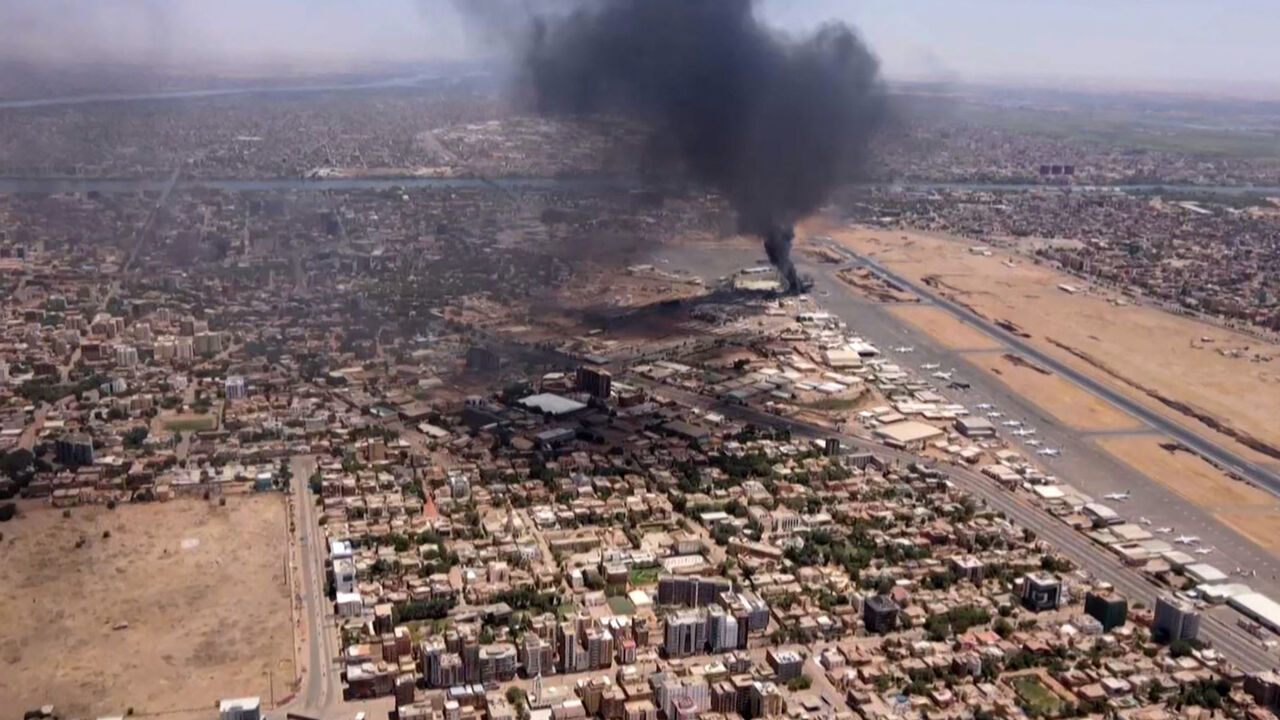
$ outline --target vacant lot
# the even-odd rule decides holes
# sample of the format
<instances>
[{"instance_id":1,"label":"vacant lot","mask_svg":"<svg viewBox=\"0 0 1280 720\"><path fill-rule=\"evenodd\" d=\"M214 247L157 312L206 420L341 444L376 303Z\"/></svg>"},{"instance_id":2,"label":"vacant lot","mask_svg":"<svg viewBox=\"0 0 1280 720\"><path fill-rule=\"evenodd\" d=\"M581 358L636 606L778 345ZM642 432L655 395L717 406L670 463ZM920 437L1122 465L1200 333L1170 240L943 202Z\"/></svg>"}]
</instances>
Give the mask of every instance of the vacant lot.
<instances>
[{"instance_id":1,"label":"vacant lot","mask_svg":"<svg viewBox=\"0 0 1280 720\"><path fill-rule=\"evenodd\" d=\"M1027 710L1034 712L1035 716L1050 717L1055 715L1062 709L1063 701L1054 693L1044 686L1036 675L1027 674L1012 678L1010 682L1019 696Z\"/></svg>"},{"instance_id":2,"label":"vacant lot","mask_svg":"<svg viewBox=\"0 0 1280 720\"><path fill-rule=\"evenodd\" d=\"M120 715L131 707L139 714L197 707L210 708L218 698L258 695L269 700L268 670L272 672L277 698L284 695L294 676L290 607L284 565L287 543L284 502L279 494L230 498L225 507L197 500L108 508L73 508L71 519L52 509L33 509L4 527L4 561L0 566L0 695L14 711L53 702L66 715Z\"/></svg>"}]
</instances>

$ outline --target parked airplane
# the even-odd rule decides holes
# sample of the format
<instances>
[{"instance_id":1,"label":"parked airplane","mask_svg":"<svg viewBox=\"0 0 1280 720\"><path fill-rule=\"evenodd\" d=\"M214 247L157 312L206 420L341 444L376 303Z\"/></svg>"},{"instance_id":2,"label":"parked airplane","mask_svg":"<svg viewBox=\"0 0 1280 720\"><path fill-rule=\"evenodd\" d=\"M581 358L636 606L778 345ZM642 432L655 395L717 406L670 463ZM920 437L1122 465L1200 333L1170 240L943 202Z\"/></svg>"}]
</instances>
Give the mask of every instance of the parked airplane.
<instances>
[{"instance_id":1,"label":"parked airplane","mask_svg":"<svg viewBox=\"0 0 1280 720\"><path fill-rule=\"evenodd\" d=\"M1138 521L1141 524L1149 526L1153 523L1151 520L1145 517L1140 517Z\"/></svg>"},{"instance_id":2,"label":"parked airplane","mask_svg":"<svg viewBox=\"0 0 1280 720\"><path fill-rule=\"evenodd\" d=\"M1214 548L1208 547L1197 548L1197 549L1193 551L1197 554L1205 555L1210 554L1214 551Z\"/></svg>"},{"instance_id":3,"label":"parked airplane","mask_svg":"<svg viewBox=\"0 0 1280 720\"><path fill-rule=\"evenodd\" d=\"M1125 491L1121 492L1111 493L1104 495L1104 499L1115 500L1120 500L1120 501L1129 499L1130 495L1130 491Z\"/></svg>"},{"instance_id":4,"label":"parked airplane","mask_svg":"<svg viewBox=\"0 0 1280 720\"><path fill-rule=\"evenodd\" d=\"M1181 535L1174 539L1176 543L1186 545L1192 545L1198 543L1200 539L1198 536L1188 535Z\"/></svg>"},{"instance_id":5,"label":"parked airplane","mask_svg":"<svg viewBox=\"0 0 1280 720\"><path fill-rule=\"evenodd\" d=\"M1033 428L1027 428L1023 427L1013 431L1012 435L1019 437L1026 437L1034 435L1037 431Z\"/></svg>"},{"instance_id":6,"label":"parked airplane","mask_svg":"<svg viewBox=\"0 0 1280 720\"><path fill-rule=\"evenodd\" d=\"M1006 427L1010 427L1014 428L1022 426L1022 421L1018 420L1006 420L1001 424Z\"/></svg>"},{"instance_id":7,"label":"parked airplane","mask_svg":"<svg viewBox=\"0 0 1280 720\"><path fill-rule=\"evenodd\" d=\"M995 407L990 403L979 403L974 406L975 409L980 410L990 410Z\"/></svg>"},{"instance_id":8,"label":"parked airplane","mask_svg":"<svg viewBox=\"0 0 1280 720\"><path fill-rule=\"evenodd\" d=\"M991 411L986 413L986 417L993 419L997 419L998 418L1003 417L1003 413L998 411Z\"/></svg>"},{"instance_id":9,"label":"parked airplane","mask_svg":"<svg viewBox=\"0 0 1280 720\"><path fill-rule=\"evenodd\" d=\"M951 380L953 373L953 371L944 372L942 371L936 371L932 373L932 377L944 380Z\"/></svg>"},{"instance_id":10,"label":"parked airplane","mask_svg":"<svg viewBox=\"0 0 1280 720\"><path fill-rule=\"evenodd\" d=\"M1028 440L1024 441L1027 446L1034 447L1038 447L1042 445L1041 441L1033 439Z\"/></svg>"},{"instance_id":11,"label":"parked airplane","mask_svg":"<svg viewBox=\"0 0 1280 720\"><path fill-rule=\"evenodd\" d=\"M921 369L928 370L932 370L936 369L940 367L940 363L925 363L921 365Z\"/></svg>"},{"instance_id":12,"label":"parked airplane","mask_svg":"<svg viewBox=\"0 0 1280 720\"><path fill-rule=\"evenodd\" d=\"M1168 533L1173 532L1174 528L1165 526L1167 527L1161 527L1155 528L1155 532L1165 534L1163 533Z\"/></svg>"},{"instance_id":13,"label":"parked airplane","mask_svg":"<svg viewBox=\"0 0 1280 720\"><path fill-rule=\"evenodd\" d=\"M899 346L894 348L894 351L900 353L909 353L914 352L914 347L910 346Z\"/></svg>"},{"instance_id":14,"label":"parked airplane","mask_svg":"<svg viewBox=\"0 0 1280 720\"><path fill-rule=\"evenodd\" d=\"M1039 456L1040 455L1052 457L1057 457L1061 455L1061 450L1056 448L1044 448L1038 451Z\"/></svg>"}]
</instances>

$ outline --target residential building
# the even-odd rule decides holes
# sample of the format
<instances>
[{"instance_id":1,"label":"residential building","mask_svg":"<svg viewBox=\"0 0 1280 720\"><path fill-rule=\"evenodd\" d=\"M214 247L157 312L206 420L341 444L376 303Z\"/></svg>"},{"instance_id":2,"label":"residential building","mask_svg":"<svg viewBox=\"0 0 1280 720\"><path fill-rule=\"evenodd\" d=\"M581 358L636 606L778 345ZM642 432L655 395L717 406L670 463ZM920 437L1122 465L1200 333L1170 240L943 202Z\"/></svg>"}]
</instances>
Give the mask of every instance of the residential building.
<instances>
[{"instance_id":1,"label":"residential building","mask_svg":"<svg viewBox=\"0 0 1280 720\"><path fill-rule=\"evenodd\" d=\"M1127 618L1127 601L1122 597L1116 594L1105 594L1090 592L1085 594L1085 612L1099 621L1102 625L1104 633L1124 624Z\"/></svg>"},{"instance_id":2,"label":"residential building","mask_svg":"<svg viewBox=\"0 0 1280 720\"><path fill-rule=\"evenodd\" d=\"M1040 572L1023 576L1020 598L1024 607L1037 612L1047 610L1056 609L1061 602L1062 590L1061 580L1052 574Z\"/></svg>"},{"instance_id":3,"label":"residential building","mask_svg":"<svg viewBox=\"0 0 1280 720\"><path fill-rule=\"evenodd\" d=\"M681 610L667 616L664 647L667 656L672 658L689 656L702 653L707 643L706 632L707 626L706 611L698 610Z\"/></svg>"},{"instance_id":4,"label":"residential building","mask_svg":"<svg viewBox=\"0 0 1280 720\"><path fill-rule=\"evenodd\" d=\"M606 399L610 396L611 390L612 377L609 372L601 368L582 366L576 370L576 385L578 390L587 393L595 398Z\"/></svg>"},{"instance_id":5,"label":"residential building","mask_svg":"<svg viewBox=\"0 0 1280 720\"><path fill-rule=\"evenodd\" d=\"M888 595L876 595L866 599L864 603L863 612L864 628L870 633L881 634L890 632L896 628L900 608Z\"/></svg>"},{"instance_id":6,"label":"residential building","mask_svg":"<svg viewBox=\"0 0 1280 720\"><path fill-rule=\"evenodd\" d=\"M59 439L55 445L55 455L58 461L64 465L77 466L92 465L94 461L94 450L93 443L87 435L71 435Z\"/></svg>"},{"instance_id":7,"label":"residential building","mask_svg":"<svg viewBox=\"0 0 1280 720\"><path fill-rule=\"evenodd\" d=\"M706 578L694 575L689 576L663 575L659 577L658 598L658 605L675 605L687 607L704 607L713 603L722 593L732 591L732 582L724 577Z\"/></svg>"},{"instance_id":8,"label":"residential building","mask_svg":"<svg viewBox=\"0 0 1280 720\"><path fill-rule=\"evenodd\" d=\"M801 675L804 661L800 654L794 650L780 650L776 648L770 648L766 654L766 660L774 672L778 681L787 682Z\"/></svg>"},{"instance_id":9,"label":"residential building","mask_svg":"<svg viewBox=\"0 0 1280 720\"><path fill-rule=\"evenodd\" d=\"M1157 599L1152 624L1152 639L1158 642L1172 642L1178 640L1193 640L1197 638L1200 624L1200 614L1190 602L1168 595L1163 595Z\"/></svg>"}]
</instances>

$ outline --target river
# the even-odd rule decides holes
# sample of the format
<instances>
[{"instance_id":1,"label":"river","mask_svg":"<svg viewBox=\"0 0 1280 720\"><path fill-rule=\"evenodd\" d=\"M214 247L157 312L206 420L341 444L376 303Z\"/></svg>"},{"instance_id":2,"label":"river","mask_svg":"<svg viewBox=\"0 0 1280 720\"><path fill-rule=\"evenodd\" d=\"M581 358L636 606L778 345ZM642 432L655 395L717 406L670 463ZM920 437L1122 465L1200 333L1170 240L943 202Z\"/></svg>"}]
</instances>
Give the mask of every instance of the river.
<instances>
[{"instance_id":1,"label":"river","mask_svg":"<svg viewBox=\"0 0 1280 720\"><path fill-rule=\"evenodd\" d=\"M132 93L106 93L46 98L8 100L0 101L0 110L41 108L99 103L141 102L210 98L237 95L298 94L353 91L421 86L426 83L449 80L458 77L474 77L470 75L460 76L437 72L350 83L307 85L256 86Z\"/></svg>"},{"instance_id":2,"label":"river","mask_svg":"<svg viewBox=\"0 0 1280 720\"><path fill-rule=\"evenodd\" d=\"M177 188L200 188L239 192L301 192L379 190L402 188L544 190L578 191L610 187L620 188L635 187L635 183L624 178L501 178L491 179L476 177L407 177L403 178L340 178L318 179L285 178L271 179L192 179L178 181ZM131 193L163 190L167 181L162 179L43 177L0 177L0 194Z\"/></svg>"}]
</instances>

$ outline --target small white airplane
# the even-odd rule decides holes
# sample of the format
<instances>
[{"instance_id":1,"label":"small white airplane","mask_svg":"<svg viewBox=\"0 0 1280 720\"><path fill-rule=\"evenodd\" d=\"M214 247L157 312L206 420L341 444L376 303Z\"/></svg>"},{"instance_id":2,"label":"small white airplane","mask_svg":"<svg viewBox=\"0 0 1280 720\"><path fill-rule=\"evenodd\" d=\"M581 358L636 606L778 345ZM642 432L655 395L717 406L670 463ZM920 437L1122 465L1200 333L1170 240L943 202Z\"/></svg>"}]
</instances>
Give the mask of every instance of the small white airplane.
<instances>
[{"instance_id":1,"label":"small white airplane","mask_svg":"<svg viewBox=\"0 0 1280 720\"><path fill-rule=\"evenodd\" d=\"M1034 447L1038 447L1042 445L1041 441L1033 439L1028 440L1024 441L1027 446Z\"/></svg>"},{"instance_id":2,"label":"small white airplane","mask_svg":"<svg viewBox=\"0 0 1280 720\"><path fill-rule=\"evenodd\" d=\"M1214 552L1214 548L1208 547L1202 547L1192 551L1197 554L1204 555L1210 554Z\"/></svg>"},{"instance_id":3,"label":"small white airplane","mask_svg":"<svg viewBox=\"0 0 1280 720\"><path fill-rule=\"evenodd\" d=\"M1140 517L1138 521L1141 524L1149 526L1153 523L1151 520L1145 517Z\"/></svg>"},{"instance_id":4,"label":"small white airplane","mask_svg":"<svg viewBox=\"0 0 1280 720\"><path fill-rule=\"evenodd\" d=\"M986 413L986 417L993 419L997 419L998 418L1003 417L1004 413L997 411L991 411Z\"/></svg>"},{"instance_id":5,"label":"small white airplane","mask_svg":"<svg viewBox=\"0 0 1280 720\"><path fill-rule=\"evenodd\" d=\"M975 409L980 410L990 410L995 407L990 403L979 403L974 406Z\"/></svg>"},{"instance_id":6,"label":"small white airplane","mask_svg":"<svg viewBox=\"0 0 1280 720\"><path fill-rule=\"evenodd\" d=\"M949 371L945 372L941 371L936 371L932 373L932 377L944 380L951 380L954 371Z\"/></svg>"},{"instance_id":7,"label":"small white airplane","mask_svg":"<svg viewBox=\"0 0 1280 720\"><path fill-rule=\"evenodd\" d=\"M940 363L925 363L921 365L921 369L928 370L932 370L936 369L940 367Z\"/></svg>"},{"instance_id":8,"label":"small white airplane","mask_svg":"<svg viewBox=\"0 0 1280 720\"><path fill-rule=\"evenodd\" d=\"M1186 545L1192 545L1198 543L1200 539L1198 536L1190 535L1181 535L1175 538L1175 543Z\"/></svg>"},{"instance_id":9,"label":"small white airplane","mask_svg":"<svg viewBox=\"0 0 1280 720\"><path fill-rule=\"evenodd\" d=\"M1013 431L1012 435L1019 437L1027 437L1035 434L1036 430L1032 428L1027 428L1023 427Z\"/></svg>"},{"instance_id":10,"label":"small white airplane","mask_svg":"<svg viewBox=\"0 0 1280 720\"><path fill-rule=\"evenodd\" d=\"M900 353L909 353L914 352L914 346L899 346L894 348L894 351Z\"/></svg>"},{"instance_id":11,"label":"small white airplane","mask_svg":"<svg viewBox=\"0 0 1280 720\"><path fill-rule=\"evenodd\" d=\"M1119 501L1128 500L1130 496L1130 491L1119 492L1111 493L1104 495L1104 498L1110 500L1117 500Z\"/></svg>"},{"instance_id":12,"label":"small white airplane","mask_svg":"<svg viewBox=\"0 0 1280 720\"><path fill-rule=\"evenodd\" d=\"M1162 527L1155 528L1155 532L1163 534L1173 532L1174 528L1166 526Z\"/></svg>"},{"instance_id":13,"label":"small white airplane","mask_svg":"<svg viewBox=\"0 0 1280 720\"><path fill-rule=\"evenodd\" d=\"M1057 457L1061 455L1061 450L1056 448L1044 448L1039 450L1037 454L1044 456L1053 457Z\"/></svg>"},{"instance_id":14,"label":"small white airplane","mask_svg":"<svg viewBox=\"0 0 1280 720\"><path fill-rule=\"evenodd\" d=\"M1022 426L1022 421L1018 420L1007 420L1001 423L1001 424L1006 427L1016 428Z\"/></svg>"}]
</instances>

